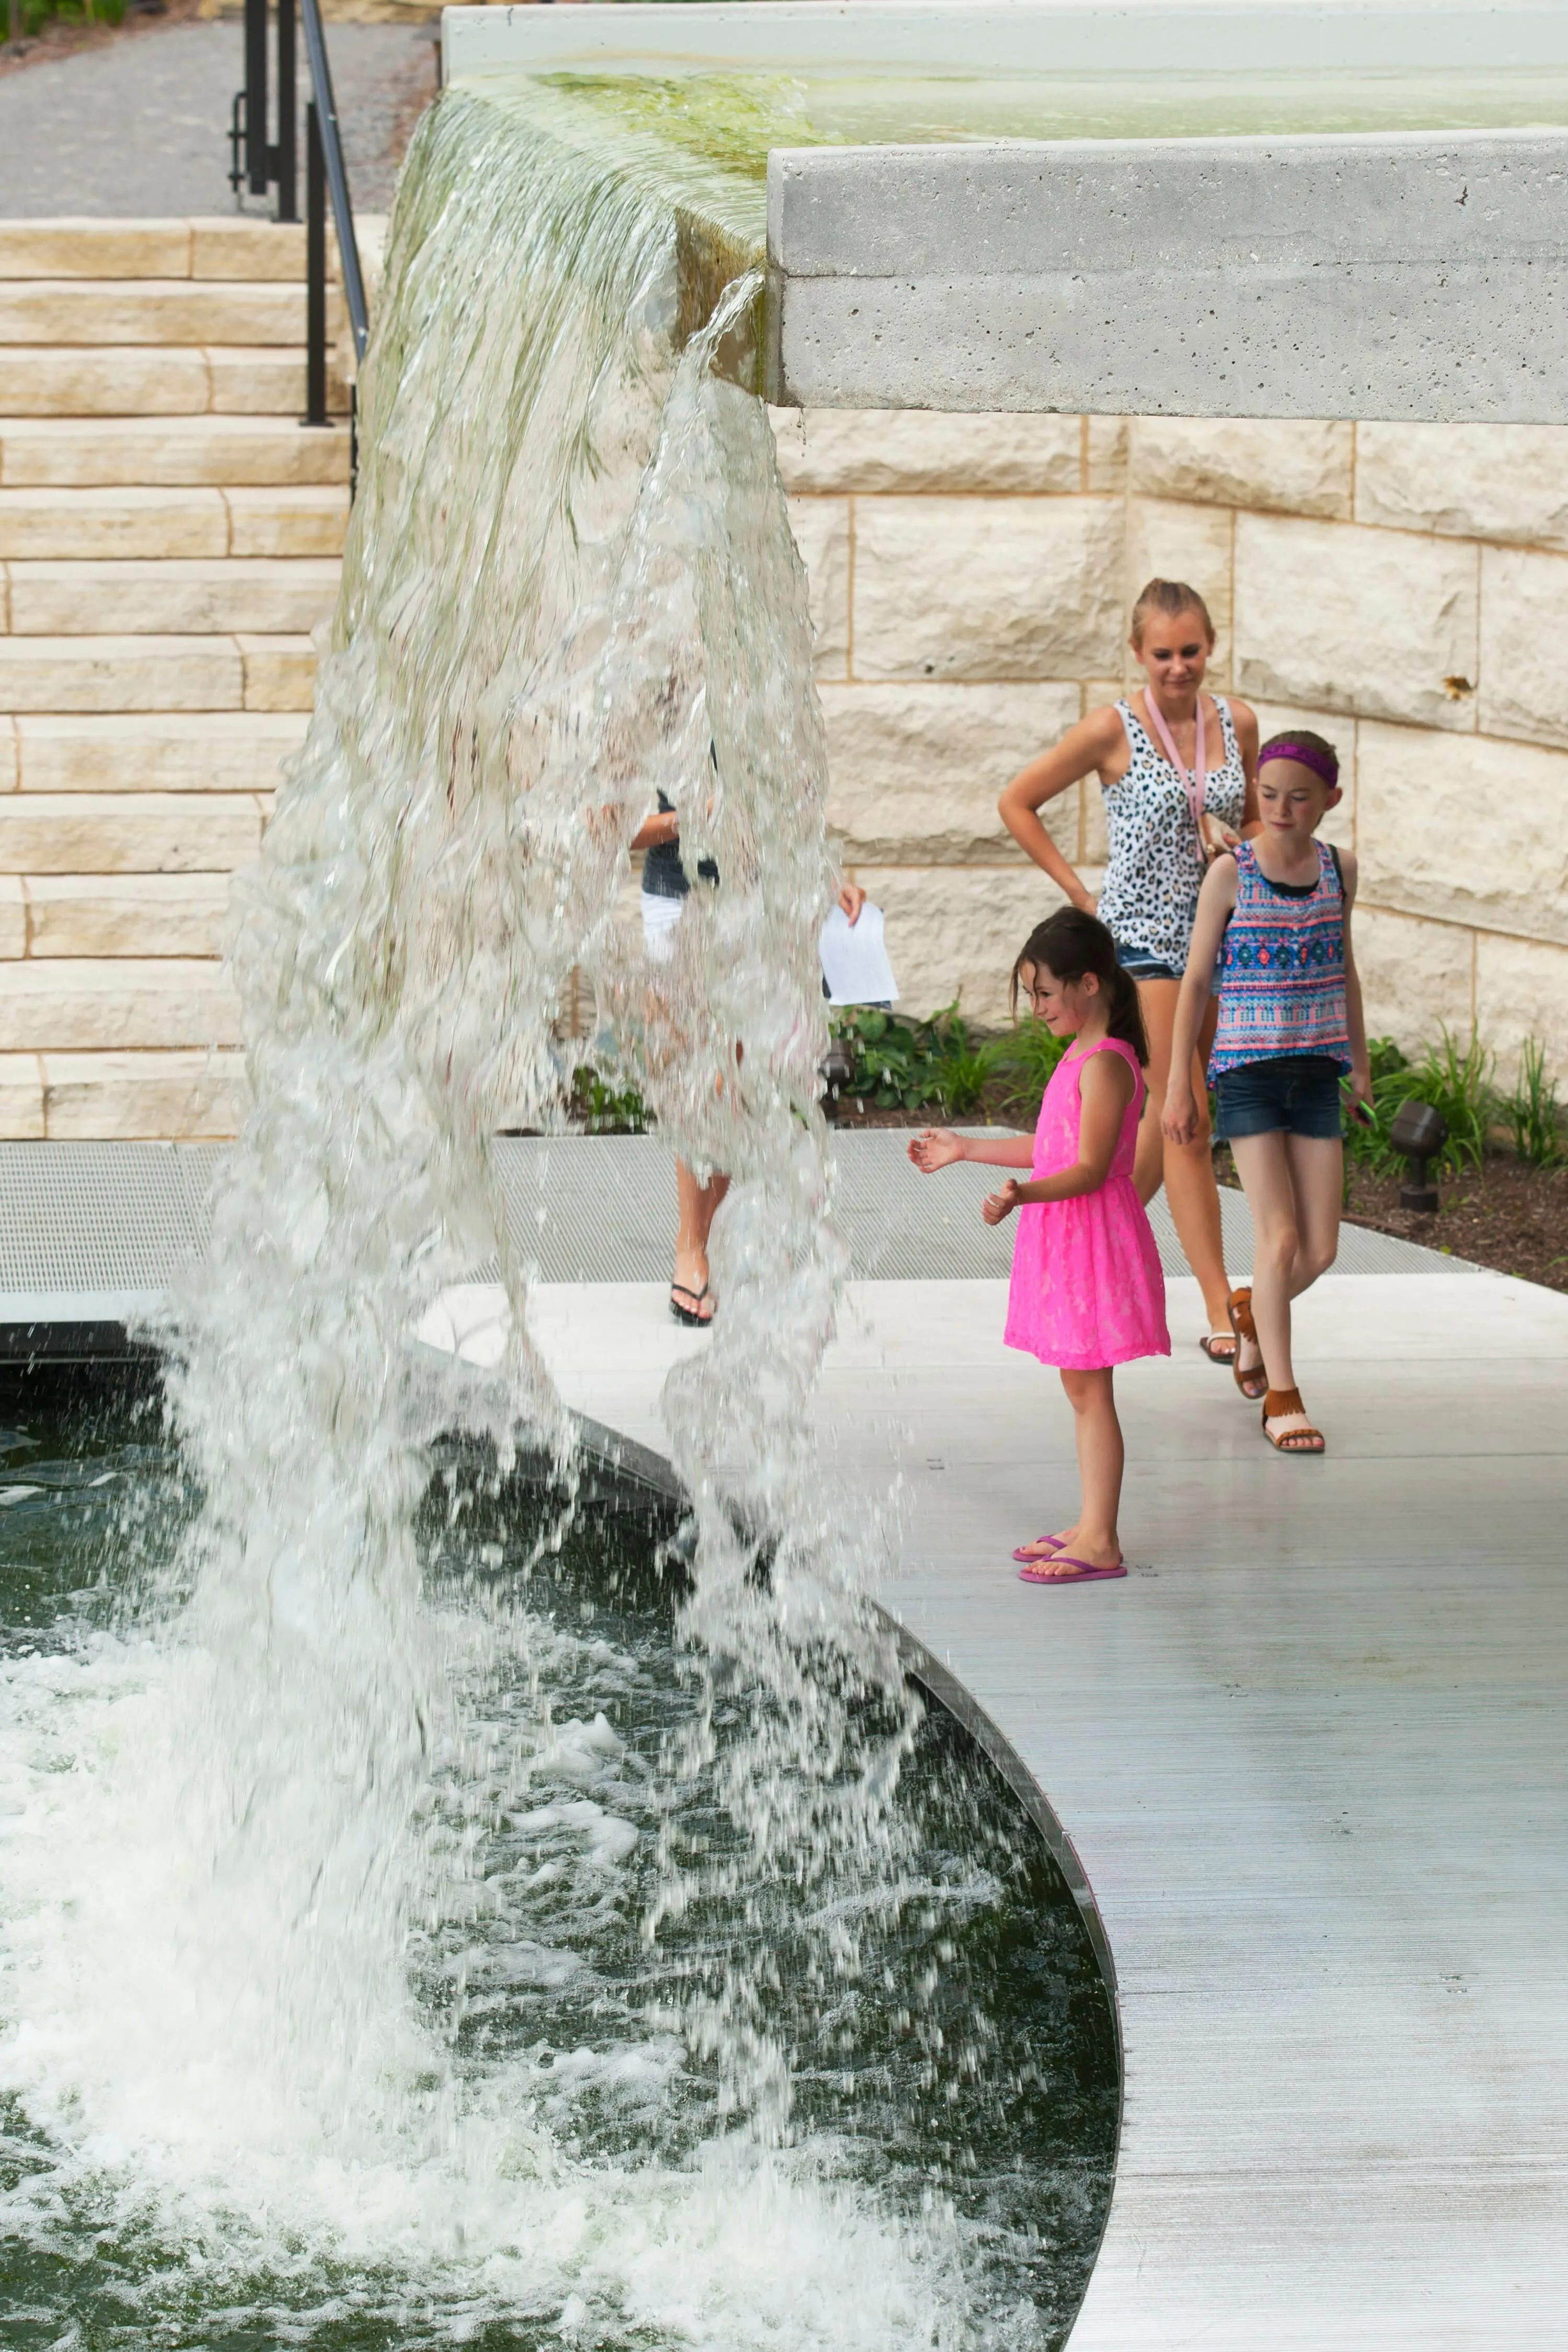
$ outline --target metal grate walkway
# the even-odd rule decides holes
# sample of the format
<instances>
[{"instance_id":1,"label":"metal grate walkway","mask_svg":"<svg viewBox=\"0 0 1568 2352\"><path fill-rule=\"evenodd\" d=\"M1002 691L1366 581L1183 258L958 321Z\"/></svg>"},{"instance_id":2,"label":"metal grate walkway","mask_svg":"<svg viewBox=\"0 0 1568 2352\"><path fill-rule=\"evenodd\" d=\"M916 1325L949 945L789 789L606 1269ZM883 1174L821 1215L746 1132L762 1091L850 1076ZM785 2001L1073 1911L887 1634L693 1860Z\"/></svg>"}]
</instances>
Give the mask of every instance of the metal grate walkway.
<instances>
[{"instance_id":1,"label":"metal grate walkway","mask_svg":"<svg viewBox=\"0 0 1568 2352\"><path fill-rule=\"evenodd\" d=\"M0 1322L99 1321L130 1311L127 1303L153 1297L206 1244L208 1193L225 1146L89 1142L0 1144ZM535 1257L545 1283L660 1282L668 1276L675 1223L672 1153L657 1137L500 1139L495 1150L513 1243ZM839 1172L837 1219L850 1244L853 1276L861 1280L982 1279L1005 1276L1011 1262L1011 1234L982 1224L978 1204L996 1176L984 1168L965 1165L927 1181L910 1169L901 1130L841 1133L834 1141ZM1347 1225L1335 1272L1352 1275L1471 1271L1462 1260ZM1251 1225L1240 1194L1222 1192L1227 1255L1237 1271L1250 1265ZM1163 1199L1152 1213L1163 1265L1170 1274L1186 1271Z\"/></svg>"}]
</instances>

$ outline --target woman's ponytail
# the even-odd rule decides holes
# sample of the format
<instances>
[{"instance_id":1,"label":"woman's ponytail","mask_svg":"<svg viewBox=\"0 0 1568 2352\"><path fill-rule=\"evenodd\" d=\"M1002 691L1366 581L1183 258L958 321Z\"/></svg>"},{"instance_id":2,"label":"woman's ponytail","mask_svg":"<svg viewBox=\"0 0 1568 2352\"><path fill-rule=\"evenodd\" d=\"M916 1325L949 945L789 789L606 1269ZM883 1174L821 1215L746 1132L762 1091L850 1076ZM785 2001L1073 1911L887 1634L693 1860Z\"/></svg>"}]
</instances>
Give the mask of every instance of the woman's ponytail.
<instances>
[{"instance_id":1,"label":"woman's ponytail","mask_svg":"<svg viewBox=\"0 0 1568 2352\"><path fill-rule=\"evenodd\" d=\"M1044 968L1069 985L1093 971L1109 1002L1108 1034L1132 1047L1142 1066L1148 1066L1150 1052L1136 982L1119 962L1112 935L1096 917L1067 906L1035 929L1016 959L1011 979L1011 1004L1016 1018L1022 972L1026 967Z\"/></svg>"}]
</instances>

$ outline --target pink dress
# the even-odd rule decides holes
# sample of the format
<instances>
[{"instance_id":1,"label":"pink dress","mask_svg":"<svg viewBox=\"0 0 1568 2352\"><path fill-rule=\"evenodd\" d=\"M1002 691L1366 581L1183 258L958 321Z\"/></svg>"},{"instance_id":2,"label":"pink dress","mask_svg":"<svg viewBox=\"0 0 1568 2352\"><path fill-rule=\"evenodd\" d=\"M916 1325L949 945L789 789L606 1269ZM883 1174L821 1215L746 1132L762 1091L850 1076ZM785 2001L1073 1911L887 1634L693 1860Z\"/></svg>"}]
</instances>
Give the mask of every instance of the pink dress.
<instances>
[{"instance_id":1,"label":"pink dress","mask_svg":"<svg viewBox=\"0 0 1568 2352\"><path fill-rule=\"evenodd\" d=\"M1091 1193L1058 1202L1027 1203L1019 1210L1005 1341L1056 1367L1080 1370L1106 1368L1142 1357L1171 1353L1164 1310L1164 1283L1156 1244L1131 1176L1145 1085L1133 1048L1114 1037L1094 1049L1121 1055L1136 1082L1106 1181ZM1046 1089L1036 1133L1032 1173L1037 1180L1072 1166L1078 1158L1080 1112L1079 1070L1089 1055L1074 1051L1060 1061Z\"/></svg>"}]
</instances>

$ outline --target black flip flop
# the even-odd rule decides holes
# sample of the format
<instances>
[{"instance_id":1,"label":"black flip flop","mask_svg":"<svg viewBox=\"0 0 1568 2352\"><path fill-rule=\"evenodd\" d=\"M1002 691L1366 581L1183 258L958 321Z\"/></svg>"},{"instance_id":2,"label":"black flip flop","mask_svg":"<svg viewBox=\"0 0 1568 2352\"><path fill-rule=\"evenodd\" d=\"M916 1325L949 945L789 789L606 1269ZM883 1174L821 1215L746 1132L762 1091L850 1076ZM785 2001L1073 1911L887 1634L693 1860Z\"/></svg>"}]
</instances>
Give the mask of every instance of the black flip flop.
<instances>
[{"instance_id":1,"label":"black flip flop","mask_svg":"<svg viewBox=\"0 0 1568 2352\"><path fill-rule=\"evenodd\" d=\"M1201 1336L1198 1341L1200 1349L1210 1361L1228 1370L1233 1368L1239 1345L1238 1340L1232 1335L1221 1335L1211 1333Z\"/></svg>"},{"instance_id":2,"label":"black flip flop","mask_svg":"<svg viewBox=\"0 0 1568 2352\"><path fill-rule=\"evenodd\" d=\"M706 1316L695 1310L709 1295L710 1286L705 1282L700 1291L692 1291L689 1286L672 1282L670 1293L670 1312L679 1324L690 1328L708 1328L712 1321L712 1313ZM678 1295L694 1302L691 1309L678 1304Z\"/></svg>"}]
</instances>

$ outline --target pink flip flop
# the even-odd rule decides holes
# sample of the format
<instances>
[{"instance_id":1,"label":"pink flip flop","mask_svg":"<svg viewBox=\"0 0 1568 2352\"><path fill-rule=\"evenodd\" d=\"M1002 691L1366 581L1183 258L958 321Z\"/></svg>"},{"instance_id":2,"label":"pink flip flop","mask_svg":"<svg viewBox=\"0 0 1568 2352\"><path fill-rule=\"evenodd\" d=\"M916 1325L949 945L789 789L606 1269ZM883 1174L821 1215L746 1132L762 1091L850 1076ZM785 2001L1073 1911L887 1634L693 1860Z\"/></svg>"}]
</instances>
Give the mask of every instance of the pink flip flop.
<instances>
[{"instance_id":1,"label":"pink flip flop","mask_svg":"<svg viewBox=\"0 0 1568 2352\"><path fill-rule=\"evenodd\" d=\"M1073 1584L1083 1581L1104 1580L1126 1578L1127 1569L1123 1562L1109 1568L1083 1562L1058 1551L1035 1566L1026 1565L1019 1570L1020 1580L1039 1585ZM1048 1566L1053 1572L1048 1575L1039 1572ZM1059 1572L1064 1570L1071 1572L1064 1574Z\"/></svg>"},{"instance_id":2,"label":"pink flip flop","mask_svg":"<svg viewBox=\"0 0 1568 2352\"><path fill-rule=\"evenodd\" d=\"M1015 1560L1026 1563L1059 1551L1067 1539L1065 1534L1058 1533L1042 1537L1025 1546L1015 1549L1012 1555Z\"/></svg>"}]
</instances>

